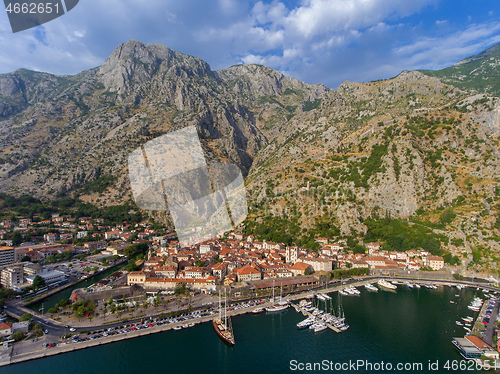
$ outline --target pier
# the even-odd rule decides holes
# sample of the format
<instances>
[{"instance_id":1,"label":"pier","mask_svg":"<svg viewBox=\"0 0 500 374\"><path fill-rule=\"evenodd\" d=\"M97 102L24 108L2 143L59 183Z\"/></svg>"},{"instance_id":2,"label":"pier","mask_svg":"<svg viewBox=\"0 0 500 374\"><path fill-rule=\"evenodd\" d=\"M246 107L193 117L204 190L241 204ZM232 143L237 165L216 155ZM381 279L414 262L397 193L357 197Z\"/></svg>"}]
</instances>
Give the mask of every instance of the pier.
<instances>
[{"instance_id":1,"label":"pier","mask_svg":"<svg viewBox=\"0 0 500 374\"><path fill-rule=\"evenodd\" d=\"M311 313L301 308L296 304L291 303L293 307L298 313L302 313L304 316L309 317L313 316ZM325 323L329 329L336 332L337 333L341 333L342 331L329 323Z\"/></svg>"},{"instance_id":2,"label":"pier","mask_svg":"<svg viewBox=\"0 0 500 374\"><path fill-rule=\"evenodd\" d=\"M0 366L21 362L87 348L123 340L170 330L177 326L186 325L190 323L198 324L212 321L214 315L207 315L202 317L178 323L168 323L161 325L156 325L143 330L131 331L127 333L103 337L93 340L81 342L70 342L66 341L60 342L56 347L50 348L37 348L38 344L27 341L16 343L12 346L0 350ZM488 285L480 284L480 285L469 282L461 281L429 279L414 279L403 277L383 277L389 280L408 281L423 285L431 283L438 286L455 286L459 284L466 287L479 287L497 291L500 289ZM315 288L315 290L309 290L287 296L287 300L292 301L300 300L305 298L313 293L332 293L337 291L346 286L339 281L334 283L332 281L325 286ZM375 283L381 276L371 276L352 279L342 282L347 285L357 287L363 286L367 283ZM233 310L227 314L234 316L247 313L251 313L255 306L247 306L249 307ZM86 321L74 325L75 327L82 328L94 329L93 325L96 322L90 323ZM311 313L301 310L298 305L291 303L292 307L298 312L302 313L306 317L311 316ZM51 343L57 340L49 336L40 338L42 343ZM338 333L343 331L329 323L325 323L329 329ZM110 321L105 323L110 325L114 323L126 324L131 322ZM63 324L60 322L54 321L43 315L43 319L48 320L57 325ZM272 302L266 302L258 307L264 307L272 305ZM23 308L22 312L30 312L33 316L38 314ZM256 299L250 298L246 302L252 302ZM159 315L153 315L152 318L157 318ZM492 317L491 322L495 323ZM241 300L231 300L234 302Z\"/></svg>"}]
</instances>

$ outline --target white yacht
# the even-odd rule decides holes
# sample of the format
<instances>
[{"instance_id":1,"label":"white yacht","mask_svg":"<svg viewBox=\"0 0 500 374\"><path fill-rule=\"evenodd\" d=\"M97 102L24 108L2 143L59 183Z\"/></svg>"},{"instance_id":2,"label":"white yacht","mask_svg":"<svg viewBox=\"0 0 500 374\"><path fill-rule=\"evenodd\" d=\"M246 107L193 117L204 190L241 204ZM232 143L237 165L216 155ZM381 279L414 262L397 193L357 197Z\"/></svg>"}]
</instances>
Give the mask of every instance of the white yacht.
<instances>
[{"instance_id":1,"label":"white yacht","mask_svg":"<svg viewBox=\"0 0 500 374\"><path fill-rule=\"evenodd\" d=\"M325 323L319 322L314 324L309 328L313 327L312 328L312 330L315 332L317 332L325 330L327 327L327 325Z\"/></svg>"},{"instance_id":2,"label":"white yacht","mask_svg":"<svg viewBox=\"0 0 500 374\"><path fill-rule=\"evenodd\" d=\"M327 294L323 293L321 294L325 300L329 300L333 299Z\"/></svg>"},{"instance_id":3,"label":"white yacht","mask_svg":"<svg viewBox=\"0 0 500 374\"><path fill-rule=\"evenodd\" d=\"M266 308L266 311L269 312L276 312L281 311L286 309L290 306L288 301L282 301L282 286L281 288L280 297L280 301L276 303L275 303L271 306ZM273 288L273 301L274 299L274 286ZM274 280L273 283L274 285Z\"/></svg>"},{"instance_id":4,"label":"white yacht","mask_svg":"<svg viewBox=\"0 0 500 374\"><path fill-rule=\"evenodd\" d=\"M324 301L326 300L323 295L323 294L318 293L316 296L319 300Z\"/></svg>"},{"instance_id":5,"label":"white yacht","mask_svg":"<svg viewBox=\"0 0 500 374\"><path fill-rule=\"evenodd\" d=\"M296 324L299 329L308 327L315 323L315 319L312 317L308 317L308 318Z\"/></svg>"},{"instance_id":6,"label":"white yacht","mask_svg":"<svg viewBox=\"0 0 500 374\"><path fill-rule=\"evenodd\" d=\"M381 279L376 283L380 286L389 289L393 290L397 289L397 286L393 284L390 283L384 279Z\"/></svg>"}]
</instances>

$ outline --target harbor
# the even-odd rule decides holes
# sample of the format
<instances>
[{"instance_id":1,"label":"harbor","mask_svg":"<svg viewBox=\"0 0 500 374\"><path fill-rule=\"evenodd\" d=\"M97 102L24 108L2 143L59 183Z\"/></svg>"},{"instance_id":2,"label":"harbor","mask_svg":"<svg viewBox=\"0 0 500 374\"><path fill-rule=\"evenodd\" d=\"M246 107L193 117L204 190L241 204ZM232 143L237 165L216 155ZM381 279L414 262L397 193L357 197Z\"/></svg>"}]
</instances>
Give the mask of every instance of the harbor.
<instances>
[{"instance_id":1,"label":"harbor","mask_svg":"<svg viewBox=\"0 0 500 374\"><path fill-rule=\"evenodd\" d=\"M289 360L319 360L326 359L338 362L349 360L383 360L387 362L412 361L425 363L429 360L461 360L461 356L451 343L452 337L463 335L465 330L454 323L469 312L468 306L473 299L475 288L469 287L460 291L460 297L456 297L456 287L446 287L410 289L402 281L396 293L379 289L378 293L365 290L363 282L357 282L360 296L342 297L346 319L351 327L345 332L337 333L329 329L316 333L299 329L295 326L305 318L292 308L276 313L251 313L257 307L268 307L272 302L232 310L228 313L231 317L236 343L233 348L222 341L213 330L211 321L214 315L161 325L78 343L61 344L52 348L43 348L38 353L40 361L14 354L12 361L19 364L2 367L2 373L35 372L38 365L43 365L54 374L70 372L77 374L86 372L89 361L101 371L112 374L131 374L142 368L146 359L150 370L161 370L167 359L172 370L203 371L207 373L231 373L237 364L241 373L252 373L256 369L238 364L251 357L259 357L259 370L266 372L280 372L289 371ZM296 304L310 294L292 295L289 300ZM203 365L208 359L213 362L214 370ZM337 293L328 292L335 306ZM196 325L175 330L175 326L192 324ZM197 360L189 359L191 352L196 352ZM467 369L457 373L471 373ZM395 325L398 333L394 334Z\"/></svg>"},{"instance_id":2,"label":"harbor","mask_svg":"<svg viewBox=\"0 0 500 374\"><path fill-rule=\"evenodd\" d=\"M82 349L97 347L133 338L138 338L174 330L183 330L198 329L200 324L213 321L214 314L199 315L194 318L178 322L167 318L151 317L158 320L146 328L137 329L101 337L97 339L78 342L71 341L59 342L56 346L49 348L44 347L34 351L29 348L30 342L21 343L28 347L24 353L22 349L15 348L3 349L0 358L1 366L57 355L61 353L73 352ZM350 290L349 296L359 296L357 297L347 297L341 296L347 306L367 298L374 298L385 299L392 294L396 299L401 294L412 293L416 295L431 293L456 292L451 289L457 286L449 282L432 282L441 286L430 287L431 283L422 283L421 288L407 286L405 279L393 279L388 283L397 282L397 291L377 287L379 279L368 278L370 279L358 279L346 285L340 284L330 287L326 286L316 290L294 295L285 295L286 302L291 305L304 316L311 317L312 313L302 309L300 304L304 305L313 296L326 306L329 301L333 307L333 301L338 305L339 292ZM290 315L285 309L276 313L270 312L260 313L276 304L275 300L261 303L255 300L248 300L239 303L237 306L233 305L226 314L234 320L245 314L256 314L255 318L268 315L283 318ZM351 329L357 330L356 322L350 319L357 319L349 311L345 314L350 326L346 336L351 334ZM326 323L327 328L340 336L344 330L332 323ZM233 326L238 348L240 332L237 323ZM319 295L323 298L330 294L338 300L323 301L317 299ZM296 325L302 321L298 320L288 328L297 329ZM472 286L467 290L461 292L472 292ZM372 290L366 287L367 284L372 284ZM167 332L173 336L177 331ZM211 311L217 313L217 307ZM359 294L352 292L354 288ZM320 337L314 333L313 337ZM374 291L373 288L377 288L378 292ZM291 313L298 316L299 314Z\"/></svg>"}]
</instances>

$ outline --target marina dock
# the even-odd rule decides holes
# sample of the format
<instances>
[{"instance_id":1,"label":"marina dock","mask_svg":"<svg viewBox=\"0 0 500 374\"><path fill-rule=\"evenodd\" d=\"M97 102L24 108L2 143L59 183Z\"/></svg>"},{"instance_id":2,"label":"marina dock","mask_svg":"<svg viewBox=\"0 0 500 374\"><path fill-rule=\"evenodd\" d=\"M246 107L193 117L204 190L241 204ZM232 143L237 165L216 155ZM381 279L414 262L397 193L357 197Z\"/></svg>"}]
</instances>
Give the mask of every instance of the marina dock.
<instances>
[{"instance_id":1,"label":"marina dock","mask_svg":"<svg viewBox=\"0 0 500 374\"><path fill-rule=\"evenodd\" d=\"M292 303L293 308L299 313L301 313L305 316L307 317L311 317L312 315L311 313L307 311L302 309L296 304L294 304ZM328 323L326 323L327 327L333 331L334 331L337 333L341 333L342 331L334 326Z\"/></svg>"}]
</instances>

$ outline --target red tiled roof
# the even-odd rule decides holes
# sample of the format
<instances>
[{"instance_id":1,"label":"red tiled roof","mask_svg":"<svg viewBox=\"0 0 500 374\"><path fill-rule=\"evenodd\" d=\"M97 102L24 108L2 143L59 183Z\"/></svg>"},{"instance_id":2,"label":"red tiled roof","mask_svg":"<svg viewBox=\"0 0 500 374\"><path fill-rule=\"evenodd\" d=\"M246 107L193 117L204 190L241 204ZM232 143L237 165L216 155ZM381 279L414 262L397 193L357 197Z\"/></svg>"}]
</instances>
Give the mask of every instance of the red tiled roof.
<instances>
[{"instance_id":1,"label":"red tiled roof","mask_svg":"<svg viewBox=\"0 0 500 374\"><path fill-rule=\"evenodd\" d=\"M308 269L310 265L306 263L302 262L297 262L289 269L294 270L298 270L302 271Z\"/></svg>"},{"instance_id":2,"label":"red tiled roof","mask_svg":"<svg viewBox=\"0 0 500 374\"><path fill-rule=\"evenodd\" d=\"M3 322L1 323L0 324L0 330L7 329L8 329L12 328L12 324L14 323L10 322Z\"/></svg>"},{"instance_id":3,"label":"red tiled roof","mask_svg":"<svg viewBox=\"0 0 500 374\"><path fill-rule=\"evenodd\" d=\"M469 336L465 336L466 340L467 339L473 344L480 349L492 349L492 347L491 347L483 341L483 340L476 336L471 335Z\"/></svg>"}]
</instances>

